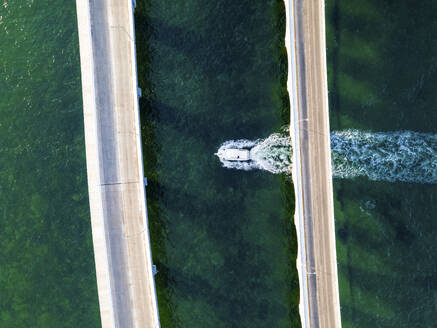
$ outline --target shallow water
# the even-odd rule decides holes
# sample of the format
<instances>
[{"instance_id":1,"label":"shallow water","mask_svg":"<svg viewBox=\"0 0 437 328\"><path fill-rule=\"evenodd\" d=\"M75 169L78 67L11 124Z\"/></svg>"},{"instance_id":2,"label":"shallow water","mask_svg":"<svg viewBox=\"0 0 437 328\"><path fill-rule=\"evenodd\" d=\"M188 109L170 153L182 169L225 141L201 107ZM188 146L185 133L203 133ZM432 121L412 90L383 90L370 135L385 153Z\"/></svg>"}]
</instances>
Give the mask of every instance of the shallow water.
<instances>
[{"instance_id":1,"label":"shallow water","mask_svg":"<svg viewBox=\"0 0 437 328\"><path fill-rule=\"evenodd\" d=\"M300 327L300 321L297 306L299 290L295 266L296 242L293 221L294 203L290 178L259 171L245 172L224 169L214 154L219 144L228 139L266 135L289 123L288 96L286 90L286 54L284 44L285 15L283 1L248 0L240 1L229 0L219 1L195 0L178 1L149 0L137 1L136 18L136 29L140 87L144 90L141 102L145 172L149 182L147 193L154 262L157 266L157 289L162 327Z\"/></svg>"},{"instance_id":2,"label":"shallow water","mask_svg":"<svg viewBox=\"0 0 437 328\"><path fill-rule=\"evenodd\" d=\"M371 181L366 178L334 180L335 212L339 269L340 296L343 327L433 327L437 319L436 303L437 299L437 244L435 233L437 226L437 186L427 184ZM437 48L435 37L437 30L435 15L436 1L414 1L328 0L327 5L327 31L328 69L331 130L357 129L363 131L402 131L406 130L435 135L437 119L435 86L437 82L436 70Z\"/></svg>"},{"instance_id":3,"label":"shallow water","mask_svg":"<svg viewBox=\"0 0 437 328\"><path fill-rule=\"evenodd\" d=\"M78 43L74 1L29 1L9 0L0 2L0 247L0 327L98 327L100 323L91 236L87 189Z\"/></svg>"}]
</instances>

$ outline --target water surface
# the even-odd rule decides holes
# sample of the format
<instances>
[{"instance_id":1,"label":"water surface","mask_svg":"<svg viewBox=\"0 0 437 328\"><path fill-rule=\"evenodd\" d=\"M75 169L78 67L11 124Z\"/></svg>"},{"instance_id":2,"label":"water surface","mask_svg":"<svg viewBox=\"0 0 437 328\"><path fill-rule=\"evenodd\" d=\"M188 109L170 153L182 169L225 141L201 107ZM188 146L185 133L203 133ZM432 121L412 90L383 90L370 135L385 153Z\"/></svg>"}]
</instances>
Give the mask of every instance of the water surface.
<instances>
[{"instance_id":1,"label":"water surface","mask_svg":"<svg viewBox=\"0 0 437 328\"><path fill-rule=\"evenodd\" d=\"M0 1L0 327L73 327L100 327L100 322L89 216L86 174L78 41L74 1L28 1L11 0Z\"/></svg>"},{"instance_id":2,"label":"water surface","mask_svg":"<svg viewBox=\"0 0 437 328\"><path fill-rule=\"evenodd\" d=\"M266 137L289 122L288 95L285 89L287 67L284 43L285 23L283 0L231 1L188 0L184 1L148 0L137 1L136 22L140 85L143 91L141 102L145 173L149 180L147 193L154 262L157 266L157 288L162 327L299 327L300 323L297 306L299 290L295 266L296 242L292 215L294 210L293 189L289 178L259 171L243 172L223 168L214 154L221 143L228 139Z\"/></svg>"},{"instance_id":3,"label":"water surface","mask_svg":"<svg viewBox=\"0 0 437 328\"><path fill-rule=\"evenodd\" d=\"M337 254L339 263L340 297L343 327L434 327L437 320L437 241L435 234L437 227L437 186L428 184L392 182L378 182L363 178L334 180L335 213L337 236ZM437 131L437 95L435 91L437 62L437 21L435 17L436 1L423 1L329 0L326 7L329 93L331 130L355 129L378 132L407 130L435 135Z\"/></svg>"}]
</instances>

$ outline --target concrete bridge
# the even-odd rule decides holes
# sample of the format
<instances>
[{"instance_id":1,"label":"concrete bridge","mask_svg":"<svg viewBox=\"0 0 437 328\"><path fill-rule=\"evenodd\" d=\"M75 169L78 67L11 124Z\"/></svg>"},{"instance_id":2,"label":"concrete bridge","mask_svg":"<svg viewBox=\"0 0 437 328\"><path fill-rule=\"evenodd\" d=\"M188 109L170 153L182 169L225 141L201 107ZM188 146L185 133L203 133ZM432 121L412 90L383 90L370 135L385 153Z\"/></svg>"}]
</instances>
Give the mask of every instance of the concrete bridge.
<instances>
[{"instance_id":1,"label":"concrete bridge","mask_svg":"<svg viewBox=\"0 0 437 328\"><path fill-rule=\"evenodd\" d=\"M130 0L76 0L77 10L82 78L83 102L88 182L93 240L102 328L160 327L152 266L146 206L139 116L136 59L134 36L133 5Z\"/></svg>"},{"instance_id":2,"label":"concrete bridge","mask_svg":"<svg viewBox=\"0 0 437 328\"><path fill-rule=\"evenodd\" d=\"M293 142L293 176L296 199L295 221L298 237L298 256L297 263L300 285L300 313L303 328L340 328L341 324L337 269L334 217L329 118L326 54L324 0L285 0L287 18L286 41L289 65L288 76L288 87L291 104L291 125L290 132Z\"/></svg>"},{"instance_id":3,"label":"concrete bridge","mask_svg":"<svg viewBox=\"0 0 437 328\"><path fill-rule=\"evenodd\" d=\"M88 180L93 239L102 327L160 327L153 274L145 197L138 104L138 95L132 2L128 0L76 0L79 31ZM299 252L297 263L300 279L301 300L300 308L303 327L341 327L338 287L333 209L326 71L324 5L323 0L285 0L287 11L287 30L286 41L289 57L289 88L291 104L291 134L293 141L295 166L293 173L296 195L296 225L298 234Z\"/></svg>"}]
</instances>

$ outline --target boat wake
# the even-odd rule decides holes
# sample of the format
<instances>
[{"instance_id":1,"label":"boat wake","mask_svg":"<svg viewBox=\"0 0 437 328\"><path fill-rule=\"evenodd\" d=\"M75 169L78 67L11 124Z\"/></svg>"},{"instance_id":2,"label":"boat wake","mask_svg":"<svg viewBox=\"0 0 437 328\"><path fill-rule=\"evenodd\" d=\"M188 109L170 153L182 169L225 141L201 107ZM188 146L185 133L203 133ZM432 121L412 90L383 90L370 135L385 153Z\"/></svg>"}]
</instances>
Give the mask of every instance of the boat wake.
<instances>
[{"instance_id":1,"label":"boat wake","mask_svg":"<svg viewBox=\"0 0 437 328\"><path fill-rule=\"evenodd\" d=\"M243 139L237 140L231 140L222 144L216 154L218 156L224 167L248 171L255 169L260 169L268 171L275 174L291 172L292 166L292 151L290 137L284 134L275 133L264 139L259 139L252 141ZM231 161L226 159L224 155L227 149L249 149L251 153L251 160L247 161Z\"/></svg>"},{"instance_id":2,"label":"boat wake","mask_svg":"<svg viewBox=\"0 0 437 328\"><path fill-rule=\"evenodd\" d=\"M437 183L437 135L407 131L399 132L364 132L356 130L348 130L331 133L331 152L333 172L333 178L351 178L363 176L376 181L396 181L433 184ZM287 133L274 133L267 138L253 141L241 139L228 141L222 144L216 154L222 163L224 167L243 170L261 169L277 174L282 173L291 174L292 164L292 153L291 140ZM251 161L229 161L223 156L226 149L249 149L251 154Z\"/></svg>"}]
</instances>

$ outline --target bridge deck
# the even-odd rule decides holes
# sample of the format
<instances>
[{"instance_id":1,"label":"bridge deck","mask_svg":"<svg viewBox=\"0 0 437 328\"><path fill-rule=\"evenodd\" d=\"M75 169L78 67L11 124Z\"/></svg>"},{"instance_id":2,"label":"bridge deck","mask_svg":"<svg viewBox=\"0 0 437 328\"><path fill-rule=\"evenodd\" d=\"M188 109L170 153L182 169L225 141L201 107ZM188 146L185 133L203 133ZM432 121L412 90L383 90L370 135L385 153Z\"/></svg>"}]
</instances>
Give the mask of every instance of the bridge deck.
<instances>
[{"instance_id":1,"label":"bridge deck","mask_svg":"<svg viewBox=\"0 0 437 328\"><path fill-rule=\"evenodd\" d=\"M88 183L93 239L102 327L159 327L159 322L152 266L145 198L138 104L138 96L132 3L128 0L76 0L77 8L82 76Z\"/></svg>"},{"instance_id":2,"label":"bridge deck","mask_svg":"<svg viewBox=\"0 0 437 328\"><path fill-rule=\"evenodd\" d=\"M292 125L290 132L293 139L294 155L294 167L293 176L296 193L296 224L298 233L299 249L298 268L300 277L301 297L301 316L303 327L307 328L326 327L341 327L338 285L333 203L332 176L330 148L329 117L326 60L324 0L286 0L287 12L287 33L286 40L289 56L289 89L292 105L291 117Z\"/></svg>"}]
</instances>

